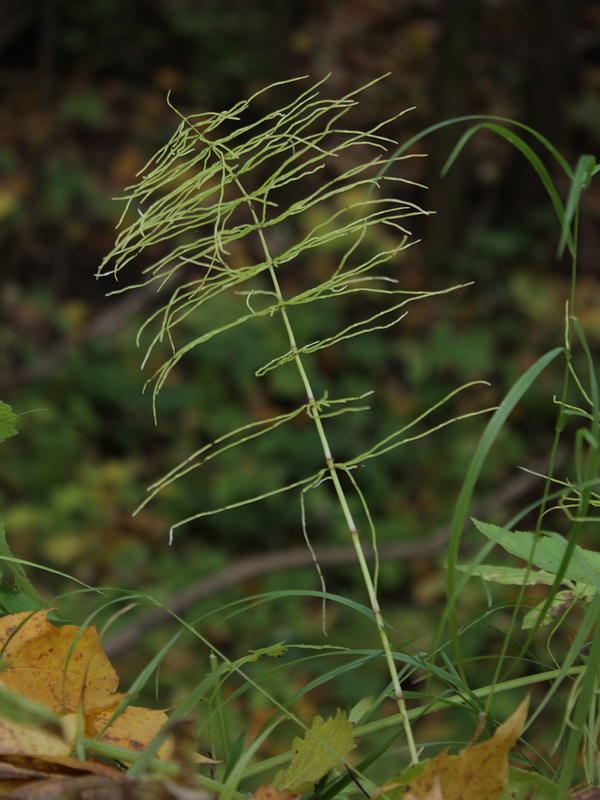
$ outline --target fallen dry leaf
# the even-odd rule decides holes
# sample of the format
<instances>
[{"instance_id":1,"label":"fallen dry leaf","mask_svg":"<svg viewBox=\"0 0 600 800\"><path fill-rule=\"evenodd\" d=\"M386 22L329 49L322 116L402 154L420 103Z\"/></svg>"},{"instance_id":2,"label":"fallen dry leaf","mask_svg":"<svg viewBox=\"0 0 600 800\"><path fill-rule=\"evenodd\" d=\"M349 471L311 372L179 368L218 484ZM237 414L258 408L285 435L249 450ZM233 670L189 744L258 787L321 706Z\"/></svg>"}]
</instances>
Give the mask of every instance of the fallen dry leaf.
<instances>
[{"instance_id":1,"label":"fallen dry leaf","mask_svg":"<svg viewBox=\"0 0 600 800\"><path fill-rule=\"evenodd\" d=\"M29 784L13 790L4 795L8 800L214 800L214 796L203 789L182 786L171 780L164 780L152 778L132 778L122 773L110 777L91 774L79 776L60 776Z\"/></svg>"},{"instance_id":2,"label":"fallen dry leaf","mask_svg":"<svg viewBox=\"0 0 600 800\"><path fill-rule=\"evenodd\" d=\"M36 758L21 756L3 756L0 765L0 795L9 798L21 798L25 800L50 800L56 799L67 800L71 796L70 791L75 786L81 787L84 779L89 783L89 779L102 780L105 784L121 780L123 774L114 767L96 762L85 762L70 758ZM116 800L119 796L113 794Z\"/></svg>"},{"instance_id":3,"label":"fallen dry leaf","mask_svg":"<svg viewBox=\"0 0 600 800\"><path fill-rule=\"evenodd\" d=\"M439 796L446 800L496 800L503 792L508 782L508 754L520 737L527 716L528 700L525 700L507 721L498 728L491 739L463 750L458 756L449 756L445 751L428 763L422 773L411 782L405 800L439 800Z\"/></svg>"},{"instance_id":4,"label":"fallen dry leaf","mask_svg":"<svg viewBox=\"0 0 600 800\"><path fill-rule=\"evenodd\" d=\"M0 764L0 777L6 769L14 776L15 771L21 770L25 773L43 773L44 778L50 775L75 775L83 773L91 773L111 777L117 770L114 766L96 761L84 761L71 757L56 757L46 756L42 757L21 755L3 755Z\"/></svg>"},{"instance_id":5,"label":"fallen dry leaf","mask_svg":"<svg viewBox=\"0 0 600 800\"><path fill-rule=\"evenodd\" d=\"M250 800L292 800L293 798L299 796L288 792L275 789L267 782L265 782L255 791Z\"/></svg>"},{"instance_id":6,"label":"fallen dry leaf","mask_svg":"<svg viewBox=\"0 0 600 800\"><path fill-rule=\"evenodd\" d=\"M0 756L0 795L11 800L213 800L212 795L195 785L195 776L187 774L184 781L181 774L177 778L157 777L132 778L113 766L94 761L83 761L68 757L36 757L20 755Z\"/></svg>"},{"instance_id":7,"label":"fallen dry leaf","mask_svg":"<svg viewBox=\"0 0 600 800\"><path fill-rule=\"evenodd\" d=\"M427 795L422 795L418 797L410 791L404 796L404 800L445 800L444 796L442 795L441 784L438 776L434 776L433 783Z\"/></svg>"},{"instance_id":8,"label":"fallen dry leaf","mask_svg":"<svg viewBox=\"0 0 600 800\"><path fill-rule=\"evenodd\" d=\"M9 615L0 619L0 643L7 666L2 673L2 681L6 688L43 704L60 714L77 711L82 705L86 714L115 706L121 698L115 693L120 679L103 651L100 640L94 626L83 630L73 625L57 627L48 622L45 610L33 613L25 612Z\"/></svg>"},{"instance_id":9,"label":"fallen dry leaf","mask_svg":"<svg viewBox=\"0 0 600 800\"><path fill-rule=\"evenodd\" d=\"M31 784L14 790L4 796L9 800L133 800L133 797L125 795L115 783L107 779L94 776L83 776L75 778L53 778Z\"/></svg>"},{"instance_id":10,"label":"fallen dry leaf","mask_svg":"<svg viewBox=\"0 0 600 800\"><path fill-rule=\"evenodd\" d=\"M74 741L57 735L43 729L24 725L0 718L0 754L17 754L24 753L32 755L68 756L74 746Z\"/></svg>"},{"instance_id":11,"label":"fallen dry leaf","mask_svg":"<svg viewBox=\"0 0 600 800\"><path fill-rule=\"evenodd\" d=\"M86 721L86 733L89 738L97 738L102 741L138 752L142 752L155 735L168 723L168 717L164 711L148 709L143 707L129 706L124 711L104 732L104 729L112 715L113 711L104 711ZM157 751L157 758L167 761L173 760L174 743L171 736ZM196 763L219 763L214 760L196 753L194 759Z\"/></svg>"},{"instance_id":12,"label":"fallen dry leaf","mask_svg":"<svg viewBox=\"0 0 600 800\"><path fill-rule=\"evenodd\" d=\"M51 626L46 616L50 609L36 612L21 612L0 617L0 643L3 657L8 657L26 643L36 638Z\"/></svg>"},{"instance_id":13,"label":"fallen dry leaf","mask_svg":"<svg viewBox=\"0 0 600 800\"><path fill-rule=\"evenodd\" d=\"M104 728L112 716L113 711L105 711L100 713L87 721L86 732L90 738L97 738L102 741L140 753L168 721L168 717L164 711L154 710L138 707L128 707L110 726L105 732ZM171 743L165 743L157 753L157 757L167 761L172 750Z\"/></svg>"},{"instance_id":14,"label":"fallen dry leaf","mask_svg":"<svg viewBox=\"0 0 600 800\"><path fill-rule=\"evenodd\" d=\"M138 753L142 751L169 720L164 711L128 706L113 722L111 719L118 704L124 696L117 693L119 678L105 654L99 637L94 627L82 629L72 625L56 626L47 621L47 611L17 613L0 618L0 645L3 659L2 684L5 689L46 706L61 716L63 735L44 728L21 724L0 716L0 759L18 754L49 759L68 756L75 742L75 725L67 726L67 722L74 722L77 713L83 711L85 735ZM175 762L175 740L171 735L158 751L157 758ZM193 744L189 750L194 763L217 763L213 760L193 753Z\"/></svg>"},{"instance_id":15,"label":"fallen dry leaf","mask_svg":"<svg viewBox=\"0 0 600 800\"><path fill-rule=\"evenodd\" d=\"M571 800L600 800L600 787L598 786L594 787L592 786L577 792L571 795Z\"/></svg>"}]
</instances>

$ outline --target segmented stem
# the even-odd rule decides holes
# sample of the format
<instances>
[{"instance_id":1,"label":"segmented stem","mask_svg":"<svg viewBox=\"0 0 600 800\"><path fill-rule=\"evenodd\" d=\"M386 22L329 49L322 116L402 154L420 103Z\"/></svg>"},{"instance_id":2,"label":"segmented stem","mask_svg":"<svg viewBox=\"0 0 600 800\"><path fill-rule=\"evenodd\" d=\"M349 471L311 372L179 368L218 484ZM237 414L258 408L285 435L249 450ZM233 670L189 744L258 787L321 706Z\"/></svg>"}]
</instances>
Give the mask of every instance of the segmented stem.
<instances>
[{"instance_id":1,"label":"segmented stem","mask_svg":"<svg viewBox=\"0 0 600 800\"><path fill-rule=\"evenodd\" d=\"M257 231L265 257L269 263L268 271L278 300L280 313L285 327L294 361L303 384L309 404L310 415L314 422L321 445L329 474L356 553L361 572L368 594L391 679L398 708L403 721L412 763L418 763L418 756L404 696L382 614L379 606L376 589L363 550L359 533L348 504L347 498L339 477L324 426L309 378L298 349L293 329L289 318L280 286L263 231L259 226ZM250 210L258 226L260 223L249 201ZM245 193L240 183L236 180L238 187Z\"/></svg>"}]
</instances>

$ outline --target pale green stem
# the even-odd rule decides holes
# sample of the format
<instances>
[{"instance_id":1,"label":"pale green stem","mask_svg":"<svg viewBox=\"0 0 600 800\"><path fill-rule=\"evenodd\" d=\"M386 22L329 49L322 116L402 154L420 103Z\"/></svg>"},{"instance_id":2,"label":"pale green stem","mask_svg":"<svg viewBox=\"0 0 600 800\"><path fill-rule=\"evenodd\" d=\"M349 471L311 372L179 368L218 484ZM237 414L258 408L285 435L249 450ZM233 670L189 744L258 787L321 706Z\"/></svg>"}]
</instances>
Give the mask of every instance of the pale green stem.
<instances>
[{"instance_id":1,"label":"pale green stem","mask_svg":"<svg viewBox=\"0 0 600 800\"><path fill-rule=\"evenodd\" d=\"M258 227L258 233L269 267L269 272L279 304L279 309L285 326L294 360L304 386L309 405L310 414L315 424L327 466L356 554L380 637L400 714L403 720L412 763L418 763L418 755L403 693L384 622L379 605L376 591L361 544L360 537L346 498L329 444L310 381L299 353L292 326L288 316L281 290L262 229ZM258 220L251 209L258 226Z\"/></svg>"}]
</instances>

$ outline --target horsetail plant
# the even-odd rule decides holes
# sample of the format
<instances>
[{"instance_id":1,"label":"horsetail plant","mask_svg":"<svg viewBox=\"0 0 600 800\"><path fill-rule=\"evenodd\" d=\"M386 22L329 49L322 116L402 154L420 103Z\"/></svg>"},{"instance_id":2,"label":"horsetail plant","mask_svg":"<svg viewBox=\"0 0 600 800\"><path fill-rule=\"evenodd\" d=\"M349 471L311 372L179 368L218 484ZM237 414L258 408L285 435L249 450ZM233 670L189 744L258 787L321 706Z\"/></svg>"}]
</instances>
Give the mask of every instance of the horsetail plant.
<instances>
[{"instance_id":1,"label":"horsetail plant","mask_svg":"<svg viewBox=\"0 0 600 800\"><path fill-rule=\"evenodd\" d=\"M370 572L347 492L356 493L375 546L375 526L353 471L363 461L426 434L409 430L461 389L456 390L408 424L349 461L337 461L328 439L326 418L366 409L364 396L335 398L316 394L308 356L362 334L395 326L413 301L460 288L456 286L436 291L407 291L397 287L396 279L380 270L394 268L403 251L413 243L404 221L427 211L396 196L397 185L412 182L392 172L407 155L389 155L397 143L381 131L401 114L361 132L344 126L344 117L356 104L356 95L372 84L335 100L320 96L325 79L298 93L292 101L261 116L256 106L262 94L292 80L274 84L224 112L185 116L172 106L181 123L169 141L140 172L138 182L127 189L126 202L115 247L102 264L97 275L121 279L145 250L151 258L118 292L154 283L162 304L141 327L137 344L148 328L152 331L143 364L163 342L171 352L152 377L154 416L157 396L172 371L192 349L262 318L284 326L287 351L255 370L257 378L292 362L306 399L292 410L266 420L253 421L222 436L192 454L150 487L143 505L169 484L237 445L258 438L303 415L313 422L325 462L312 475L215 509L203 510L172 525L169 538L171 544L175 528L211 514L294 489L304 492L326 481L332 485L363 577L413 763L419 760L402 687L377 595L378 562ZM315 341L301 341L295 322L305 304L334 302L343 295L361 295L364 317L334 334ZM329 275L314 285L287 289L284 276L291 265L306 267L318 247L336 253L337 264ZM201 324L203 307L223 294L238 301L238 311L215 328ZM201 333L181 345L177 340L177 326L193 314ZM232 256L243 245L244 264Z\"/></svg>"}]
</instances>

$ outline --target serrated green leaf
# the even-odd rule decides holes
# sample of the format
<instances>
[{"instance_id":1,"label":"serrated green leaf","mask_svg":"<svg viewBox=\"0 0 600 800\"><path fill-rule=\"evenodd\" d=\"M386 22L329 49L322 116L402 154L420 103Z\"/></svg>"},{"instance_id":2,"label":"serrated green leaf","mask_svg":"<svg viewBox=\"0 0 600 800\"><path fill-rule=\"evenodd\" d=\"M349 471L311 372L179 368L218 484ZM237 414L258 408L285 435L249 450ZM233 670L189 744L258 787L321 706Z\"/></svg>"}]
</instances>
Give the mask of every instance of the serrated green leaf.
<instances>
[{"instance_id":1,"label":"serrated green leaf","mask_svg":"<svg viewBox=\"0 0 600 800\"><path fill-rule=\"evenodd\" d=\"M507 787L498 800L558 800L559 797L558 786L551 781L546 777L534 772L528 771L513 767L509 768L509 779Z\"/></svg>"},{"instance_id":2,"label":"serrated green leaf","mask_svg":"<svg viewBox=\"0 0 600 800\"><path fill-rule=\"evenodd\" d=\"M546 533L539 537L537 541L532 533L524 531L507 531L499 526L473 519L473 522L479 531L512 554L526 561L531 558L531 563L543 570L553 573L558 571L568 543L565 538L556 533ZM600 554L575 545L570 562L565 572L565 578L590 584L598 584L600 577Z\"/></svg>"},{"instance_id":3,"label":"serrated green leaf","mask_svg":"<svg viewBox=\"0 0 600 800\"><path fill-rule=\"evenodd\" d=\"M282 642L263 648L249 650L249 655L245 657L245 661L250 662L257 661L261 656L276 657L280 657L284 655L289 648L284 642Z\"/></svg>"},{"instance_id":4,"label":"serrated green leaf","mask_svg":"<svg viewBox=\"0 0 600 800\"><path fill-rule=\"evenodd\" d=\"M354 725L347 720L344 713L338 709L335 717L324 720L319 716L315 717L310 729L302 739L298 737L294 740L292 749L293 753L289 766L284 770L280 770L272 783L273 788L279 791L287 791L293 794L300 794L311 787L330 770L342 762L355 745L353 739Z\"/></svg>"},{"instance_id":5,"label":"serrated green leaf","mask_svg":"<svg viewBox=\"0 0 600 800\"><path fill-rule=\"evenodd\" d=\"M509 585L522 585L525 583L530 586L541 585L552 585L554 581L554 575L548 572L541 570L527 570L524 568L516 568L488 565L481 565L474 568L468 565L457 565L457 569L464 572L469 572L474 576L480 577L484 580Z\"/></svg>"},{"instance_id":6,"label":"serrated green leaf","mask_svg":"<svg viewBox=\"0 0 600 800\"><path fill-rule=\"evenodd\" d=\"M1 401L0 402L0 442L1 442L17 434L18 432L15 424L18 418L9 405Z\"/></svg>"}]
</instances>

